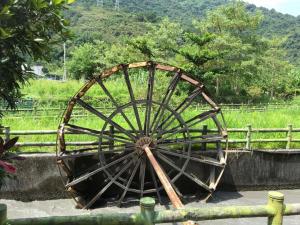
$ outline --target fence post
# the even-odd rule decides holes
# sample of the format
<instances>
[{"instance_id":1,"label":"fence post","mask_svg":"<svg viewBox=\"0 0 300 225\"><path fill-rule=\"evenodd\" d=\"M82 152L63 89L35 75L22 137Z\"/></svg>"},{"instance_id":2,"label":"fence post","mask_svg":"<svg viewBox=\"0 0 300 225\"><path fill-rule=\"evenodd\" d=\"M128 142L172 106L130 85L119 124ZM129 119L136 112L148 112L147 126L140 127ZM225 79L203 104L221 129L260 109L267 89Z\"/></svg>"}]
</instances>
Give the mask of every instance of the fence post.
<instances>
[{"instance_id":1,"label":"fence post","mask_svg":"<svg viewBox=\"0 0 300 225\"><path fill-rule=\"evenodd\" d=\"M5 143L6 142L10 140L10 127L4 127Z\"/></svg>"},{"instance_id":2,"label":"fence post","mask_svg":"<svg viewBox=\"0 0 300 225\"><path fill-rule=\"evenodd\" d=\"M7 216L7 206L4 204L0 204L0 225L4 225L6 224Z\"/></svg>"},{"instance_id":3,"label":"fence post","mask_svg":"<svg viewBox=\"0 0 300 225\"><path fill-rule=\"evenodd\" d=\"M292 124L290 124L288 125L287 140L286 149L290 149L290 147L292 139L292 131L293 127L292 129Z\"/></svg>"},{"instance_id":4,"label":"fence post","mask_svg":"<svg viewBox=\"0 0 300 225\"><path fill-rule=\"evenodd\" d=\"M282 225L283 221L284 203L284 196L282 193L273 191L270 191L268 195L268 205L273 212L274 210L274 216L269 216L268 219L268 225Z\"/></svg>"},{"instance_id":5,"label":"fence post","mask_svg":"<svg viewBox=\"0 0 300 225\"><path fill-rule=\"evenodd\" d=\"M35 104L33 107L33 114L36 115L37 113L37 106Z\"/></svg>"},{"instance_id":6,"label":"fence post","mask_svg":"<svg viewBox=\"0 0 300 225\"><path fill-rule=\"evenodd\" d=\"M246 142L246 150L251 150L251 133L252 129L251 124L248 124L247 127Z\"/></svg>"},{"instance_id":7,"label":"fence post","mask_svg":"<svg viewBox=\"0 0 300 225\"><path fill-rule=\"evenodd\" d=\"M149 197L145 197L140 200L140 207L142 218L143 224L148 225L152 225L155 223L153 223L155 211L154 210L155 204L155 200L153 198Z\"/></svg>"},{"instance_id":8,"label":"fence post","mask_svg":"<svg viewBox=\"0 0 300 225\"><path fill-rule=\"evenodd\" d=\"M208 126L207 125L203 125L202 132L202 136L207 135L208 131ZM206 150L207 144L208 143L204 142L201 144L201 150L204 151Z\"/></svg>"},{"instance_id":9,"label":"fence post","mask_svg":"<svg viewBox=\"0 0 300 225\"><path fill-rule=\"evenodd\" d=\"M112 151L113 151L114 146L114 142L113 139L109 139L109 150ZM111 137L112 138L113 138L114 132L114 126L109 126L109 134Z\"/></svg>"}]
</instances>

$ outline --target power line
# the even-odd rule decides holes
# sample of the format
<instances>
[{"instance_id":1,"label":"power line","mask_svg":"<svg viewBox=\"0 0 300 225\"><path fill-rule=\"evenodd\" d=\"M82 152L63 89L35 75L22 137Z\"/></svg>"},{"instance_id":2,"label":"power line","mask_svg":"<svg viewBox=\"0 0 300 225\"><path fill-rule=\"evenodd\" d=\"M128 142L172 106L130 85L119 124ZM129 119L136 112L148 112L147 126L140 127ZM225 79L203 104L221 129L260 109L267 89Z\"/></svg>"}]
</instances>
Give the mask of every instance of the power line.
<instances>
[{"instance_id":1,"label":"power line","mask_svg":"<svg viewBox=\"0 0 300 225\"><path fill-rule=\"evenodd\" d=\"M63 70L64 68L63 75L63 81L66 81L67 79L66 63L66 45L64 41L63 48L64 52L63 61Z\"/></svg>"},{"instance_id":2,"label":"power line","mask_svg":"<svg viewBox=\"0 0 300 225\"><path fill-rule=\"evenodd\" d=\"M115 10L118 11L119 11L120 7L119 0L115 0Z\"/></svg>"}]
</instances>

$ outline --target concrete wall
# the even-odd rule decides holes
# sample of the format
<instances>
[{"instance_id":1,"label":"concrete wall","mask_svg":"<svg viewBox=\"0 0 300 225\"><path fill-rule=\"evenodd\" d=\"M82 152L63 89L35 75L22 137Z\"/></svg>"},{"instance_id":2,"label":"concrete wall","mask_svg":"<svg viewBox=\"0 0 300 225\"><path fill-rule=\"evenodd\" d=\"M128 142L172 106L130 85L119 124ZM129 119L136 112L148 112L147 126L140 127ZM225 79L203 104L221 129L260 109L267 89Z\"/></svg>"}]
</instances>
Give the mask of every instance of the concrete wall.
<instances>
[{"instance_id":1,"label":"concrete wall","mask_svg":"<svg viewBox=\"0 0 300 225\"><path fill-rule=\"evenodd\" d=\"M254 190L277 189L285 189L300 188L300 154L293 154L291 150L289 153L273 153L254 151L253 153L249 152L230 153L227 160L227 165L219 187L226 190Z\"/></svg>"},{"instance_id":2,"label":"concrete wall","mask_svg":"<svg viewBox=\"0 0 300 225\"><path fill-rule=\"evenodd\" d=\"M269 189L292 188L300 188L300 154L279 154L260 152L239 152L237 153L229 153L227 162L227 166L218 189L229 190L248 190ZM0 198L23 200L25 201L64 198L69 197L64 190L63 185L56 163L55 154L28 154L25 161L17 161L14 163L18 169L15 179L10 179L5 181L6 184L1 188L0 194Z\"/></svg>"},{"instance_id":3,"label":"concrete wall","mask_svg":"<svg viewBox=\"0 0 300 225\"><path fill-rule=\"evenodd\" d=\"M68 196L64 189L63 185L56 162L56 158L54 154L27 154L22 156L26 158L24 161L14 161L14 164L17 168L17 172L15 177L10 179L6 179L0 191L0 198L21 200L26 201L63 198L69 197Z\"/></svg>"}]
</instances>

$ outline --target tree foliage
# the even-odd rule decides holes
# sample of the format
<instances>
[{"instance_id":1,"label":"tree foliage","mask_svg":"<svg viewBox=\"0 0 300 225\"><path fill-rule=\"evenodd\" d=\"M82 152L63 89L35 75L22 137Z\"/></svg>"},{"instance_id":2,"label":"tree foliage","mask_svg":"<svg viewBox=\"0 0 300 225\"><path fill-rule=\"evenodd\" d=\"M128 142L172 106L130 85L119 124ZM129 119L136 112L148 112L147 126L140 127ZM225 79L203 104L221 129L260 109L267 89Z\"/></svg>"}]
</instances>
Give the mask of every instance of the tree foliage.
<instances>
[{"instance_id":1,"label":"tree foliage","mask_svg":"<svg viewBox=\"0 0 300 225\"><path fill-rule=\"evenodd\" d=\"M121 63L126 63L134 61L153 60L173 64L183 68L206 84L211 91L211 94L221 102L261 101L271 99L289 98L299 90L298 69L287 61L287 52L282 47L286 42L287 38L267 38L261 34L260 29L264 20L263 14L259 11L255 11L243 2L231 2L227 5L218 7L208 12L202 20L194 20L193 26L188 28L168 18L161 19L160 24L144 23L147 32L128 36L121 36L114 42L105 41L106 47L100 51L95 50L99 47L94 38L88 45L83 43L84 48L89 45L90 50L86 50L84 55L81 48L75 48L71 58L72 66L70 70L77 80L82 76L86 78L90 76L95 72L85 72L77 68L85 66L86 71L90 68L97 70ZM76 77L74 71L76 67L80 73ZM85 63L88 58L89 63Z\"/></svg>"},{"instance_id":2,"label":"tree foliage","mask_svg":"<svg viewBox=\"0 0 300 225\"><path fill-rule=\"evenodd\" d=\"M100 39L109 42L116 42L122 35L133 37L147 33L148 27L144 24L151 23L160 23L163 18L167 17L171 21L181 24L184 30L193 30L191 24L193 20L201 20L206 17L206 13L233 1L230 0L187 0L177 1L173 0L169 1L163 0L124 0L120 1L120 11L114 11L114 2L110 0L104 0L104 7L96 6L96 0L77 0L71 10L66 13L72 22L72 29L77 33L79 41L92 41L92 37ZM287 57L291 63L298 63L299 41L299 27L300 17L295 17L291 15L280 13L274 10L270 10L250 4L245 4L246 12L255 12L259 10L264 17L257 28L257 32L267 38L273 38L278 36L283 37L287 37L287 42L282 44L287 51ZM85 8L88 4L89 9Z\"/></svg>"},{"instance_id":3,"label":"tree foliage","mask_svg":"<svg viewBox=\"0 0 300 225\"><path fill-rule=\"evenodd\" d=\"M103 60L105 60L103 56L105 51L107 47L104 43L99 41L96 44L86 43L82 45L75 48L72 53L72 57L68 64L69 71L74 79L78 79L77 80L82 78L87 79L91 78L95 72L99 69L103 68L104 64Z\"/></svg>"},{"instance_id":4,"label":"tree foliage","mask_svg":"<svg viewBox=\"0 0 300 225\"><path fill-rule=\"evenodd\" d=\"M48 54L54 44L62 38L67 37L68 33L66 27L68 24L61 15L61 11L65 8L67 3L71 3L71 0L3 0L0 4L0 63L0 98L8 102L11 107L15 106L14 101L15 98L20 96L20 85L24 84L32 75L30 67L28 64L29 59L36 60L49 60Z\"/></svg>"}]
</instances>

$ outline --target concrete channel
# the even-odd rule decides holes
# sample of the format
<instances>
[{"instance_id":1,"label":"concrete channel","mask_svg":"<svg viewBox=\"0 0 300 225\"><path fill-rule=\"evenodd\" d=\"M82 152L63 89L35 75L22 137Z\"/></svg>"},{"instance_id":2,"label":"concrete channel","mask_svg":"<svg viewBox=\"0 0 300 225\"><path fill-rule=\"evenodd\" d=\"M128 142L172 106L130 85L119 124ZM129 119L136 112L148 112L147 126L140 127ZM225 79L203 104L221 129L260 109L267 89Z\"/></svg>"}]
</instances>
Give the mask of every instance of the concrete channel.
<instances>
[{"instance_id":1,"label":"concrete channel","mask_svg":"<svg viewBox=\"0 0 300 225\"><path fill-rule=\"evenodd\" d=\"M237 151L228 153L227 166L217 190L235 191L244 190L264 190L293 189L300 188L300 153L292 154L292 151L284 154L262 152L258 151L249 152L243 151ZM16 166L18 169L15 179L6 180L5 185L1 186L0 198L20 200L22 201L43 200L67 198L69 197L66 193L63 187L61 178L56 163L56 159L54 154L25 154L26 160L22 161L16 161Z\"/></svg>"},{"instance_id":2,"label":"concrete channel","mask_svg":"<svg viewBox=\"0 0 300 225\"><path fill-rule=\"evenodd\" d=\"M235 151L228 154L227 166L217 191L208 204L195 201L188 203L186 207L195 207L239 205L252 205L265 204L267 200L267 190L273 189L274 190L285 189L281 192L285 194L285 203L300 203L300 154L293 154L291 151L286 153L269 153L257 151L250 152L240 151ZM100 213L125 212L134 212L140 208L137 206L131 206L126 208L108 207L95 209L90 211L75 209L73 200L69 199L64 190L56 162L54 154L25 154L26 160L17 162L17 166L18 170L16 179L7 180L5 185L1 187L0 196L0 203L5 203L8 207L8 218L37 217L59 215L76 215ZM207 221L201 221L201 225L209 224L212 225L221 223L226 224L238 225L247 224L267 224L267 218L247 218L241 219ZM293 225L300 225L300 216L289 216L284 218L284 224ZM165 206L157 205L156 210L171 208L170 206Z\"/></svg>"}]
</instances>

